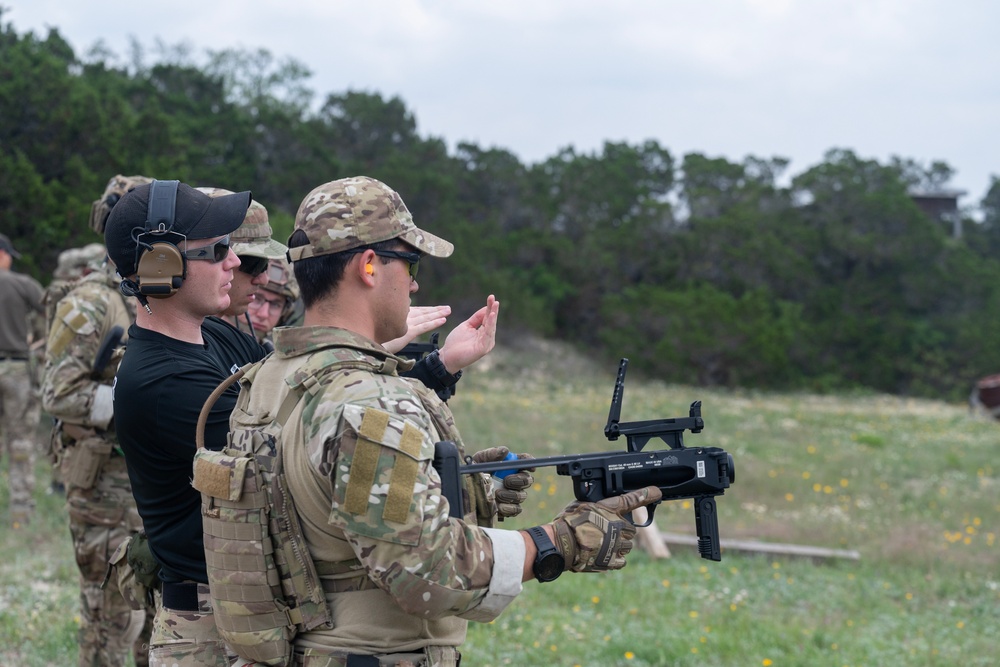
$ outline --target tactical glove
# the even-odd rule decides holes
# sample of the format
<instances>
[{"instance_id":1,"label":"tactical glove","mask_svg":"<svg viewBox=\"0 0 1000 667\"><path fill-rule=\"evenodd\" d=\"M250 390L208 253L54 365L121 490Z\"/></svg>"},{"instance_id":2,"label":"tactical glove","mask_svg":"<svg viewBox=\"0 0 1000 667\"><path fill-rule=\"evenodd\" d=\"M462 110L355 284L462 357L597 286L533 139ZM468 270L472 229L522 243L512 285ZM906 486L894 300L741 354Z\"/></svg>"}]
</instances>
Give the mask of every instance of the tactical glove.
<instances>
[{"instance_id":1,"label":"tactical glove","mask_svg":"<svg viewBox=\"0 0 1000 667\"><path fill-rule=\"evenodd\" d=\"M567 506L552 523L556 536L555 545L565 559L566 568L576 572L590 572L622 569L625 565L625 557L632 549L636 527L623 516L639 507L656 502L663 497L659 487L650 486L615 497L607 498L595 503L576 501Z\"/></svg>"},{"instance_id":2,"label":"tactical glove","mask_svg":"<svg viewBox=\"0 0 1000 667\"><path fill-rule=\"evenodd\" d=\"M522 504L526 499L527 495L526 490L532 486L534 482L531 472L536 469L529 468L509 474L501 480L496 478L500 484L494 486L494 492L497 515L500 520L517 516L522 512ZM484 463L504 460L509 452L509 448L501 446L489 448L476 453L472 457L473 463ZM516 456L521 460L535 458L529 454L522 453Z\"/></svg>"}]
</instances>

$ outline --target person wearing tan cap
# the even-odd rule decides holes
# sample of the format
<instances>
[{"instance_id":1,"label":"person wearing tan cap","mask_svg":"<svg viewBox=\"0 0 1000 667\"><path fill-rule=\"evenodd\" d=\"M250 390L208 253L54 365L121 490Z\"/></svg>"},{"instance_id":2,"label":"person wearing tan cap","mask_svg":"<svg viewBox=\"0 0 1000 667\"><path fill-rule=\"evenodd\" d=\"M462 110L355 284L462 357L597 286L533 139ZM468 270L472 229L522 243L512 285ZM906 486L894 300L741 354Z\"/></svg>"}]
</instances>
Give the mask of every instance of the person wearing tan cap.
<instances>
[{"instance_id":1,"label":"person wearing tan cap","mask_svg":"<svg viewBox=\"0 0 1000 667\"><path fill-rule=\"evenodd\" d=\"M388 351L383 344L406 333L412 295L418 291L417 270L425 257L446 258L454 251L451 243L416 226L400 195L379 180L361 176L331 181L314 189L299 206L288 250L305 307L304 326L274 330L275 353L246 371L254 380L242 393L230 424L234 435L247 418L281 405L285 424L276 443L289 496L327 599L328 625L301 629L294 639L292 663L341 667L365 664L456 667L468 620L491 622L513 601L527 579L552 580L564 570L593 571L623 568L635 530L622 514L661 498L654 486L600 504L574 503L551 523L525 531L493 529L494 519L518 514L525 486L497 490L485 475L465 476L469 502L452 518L432 461L437 441L450 440L465 449L449 408L435 393L397 373L413 364ZM491 294L484 307L451 334L435 356L438 373L449 376L493 347L500 304ZM317 383L294 403L287 400L295 379L309 376ZM508 448L493 447L472 457L473 461L502 460ZM531 475L523 472L511 476L530 486Z\"/></svg>"},{"instance_id":2,"label":"person wearing tan cap","mask_svg":"<svg viewBox=\"0 0 1000 667\"><path fill-rule=\"evenodd\" d=\"M254 330L252 322L248 314L248 308L258 297L260 290L268 281L267 272L269 261L283 258L287 250L285 245L273 239L267 209L257 201L252 201L243 222L230 236L232 250L240 260L238 271L234 272L231 288L229 292L230 305L218 315L222 320L243 331L262 339ZM198 190L212 197L231 195L231 191L221 188L199 187Z\"/></svg>"},{"instance_id":3,"label":"person wearing tan cap","mask_svg":"<svg viewBox=\"0 0 1000 667\"><path fill-rule=\"evenodd\" d=\"M35 485L34 467L36 455L35 433L40 419L40 407L30 365L30 340L40 340L44 337L43 324L43 288L35 279L12 270L13 261L22 257L7 236L0 233L0 445L8 455L10 496L8 521L15 528L20 528L27 524L34 510L33 494Z\"/></svg>"}]
</instances>

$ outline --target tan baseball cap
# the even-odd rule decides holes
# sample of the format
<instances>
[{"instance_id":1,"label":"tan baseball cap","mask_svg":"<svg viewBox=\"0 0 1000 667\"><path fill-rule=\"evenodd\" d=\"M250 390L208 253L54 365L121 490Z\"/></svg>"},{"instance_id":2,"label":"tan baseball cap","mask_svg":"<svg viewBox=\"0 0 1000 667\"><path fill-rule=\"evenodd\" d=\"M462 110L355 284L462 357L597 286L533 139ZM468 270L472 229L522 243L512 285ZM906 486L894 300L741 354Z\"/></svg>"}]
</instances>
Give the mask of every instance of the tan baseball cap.
<instances>
[{"instance_id":1,"label":"tan baseball cap","mask_svg":"<svg viewBox=\"0 0 1000 667\"><path fill-rule=\"evenodd\" d=\"M265 207L257 201L251 201L242 224L235 231L230 234L231 247L236 256L247 256L267 258L283 258L287 250L286 246L272 238L272 229L269 223L268 213ZM233 192L222 188L204 187L197 187L198 190L214 198L233 194Z\"/></svg>"},{"instance_id":2,"label":"tan baseball cap","mask_svg":"<svg viewBox=\"0 0 1000 667\"><path fill-rule=\"evenodd\" d=\"M374 178L359 176L329 182L316 188L305 197L296 214L295 229L305 232L310 244L289 249L288 256L293 261L342 252L362 246L398 238L428 255L442 258L450 256L455 248L452 243L416 227L411 215L398 193Z\"/></svg>"}]
</instances>

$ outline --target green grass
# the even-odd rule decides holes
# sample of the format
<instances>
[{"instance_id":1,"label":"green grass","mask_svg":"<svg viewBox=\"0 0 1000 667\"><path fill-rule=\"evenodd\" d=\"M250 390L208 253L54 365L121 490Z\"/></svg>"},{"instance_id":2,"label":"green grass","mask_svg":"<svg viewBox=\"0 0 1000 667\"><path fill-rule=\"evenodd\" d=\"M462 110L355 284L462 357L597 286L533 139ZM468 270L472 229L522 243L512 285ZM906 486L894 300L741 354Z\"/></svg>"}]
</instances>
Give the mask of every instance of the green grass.
<instances>
[{"instance_id":1,"label":"green grass","mask_svg":"<svg viewBox=\"0 0 1000 667\"><path fill-rule=\"evenodd\" d=\"M642 552L632 555L625 571L600 575L566 575L549 585L527 584L521 597L493 624L472 624L464 651L474 665L651 665L748 666L997 665L993 638L1000 630L1000 561L996 541L1000 511L997 458L1000 424L970 415L964 405L872 395L824 396L711 390L640 381L634 367L626 381L622 421L684 416L691 401L702 400L705 431L684 436L686 444L724 447L735 458L736 482L718 501L721 536L859 551L862 559L817 561L723 551L722 563L701 560L691 548L675 547L671 560L652 560ZM469 373L452 405L469 449L501 444L538 455L622 448L603 437L615 370L548 360L544 351L530 361L500 358L490 373ZM572 497L569 482L549 468L535 472L536 484L524 516L507 523L515 529L546 521ZM676 501L655 513L660 530L694 534L693 509Z\"/></svg>"},{"instance_id":2,"label":"green grass","mask_svg":"<svg viewBox=\"0 0 1000 667\"><path fill-rule=\"evenodd\" d=\"M50 479L48 464L40 461L37 467L36 512L29 525L13 530L8 517L9 496L8 465L4 458L0 483L0 602L0 665L23 665L27 667L50 665L75 665L77 661L77 632L79 625L79 604L78 571L74 560L71 540L63 496L46 494Z\"/></svg>"},{"instance_id":3,"label":"green grass","mask_svg":"<svg viewBox=\"0 0 1000 667\"><path fill-rule=\"evenodd\" d=\"M626 383L622 421L684 416L691 400L703 400L704 433L685 436L686 444L724 447L736 460L736 483L717 501L722 539L739 538L859 551L862 559L818 561L723 551L722 563L701 560L691 548L673 547L673 558L658 561L636 551L624 571L597 575L568 574L549 585L527 584L521 597L493 624L471 624L463 652L470 666L582 665L738 667L769 666L996 665L994 638L1000 631L1000 555L996 541L1000 511L998 423L969 415L965 405L873 395L826 396L710 390L640 380L641 369L631 368ZM500 443L537 456L624 448L624 442L608 442L603 435L615 372L550 348L499 352L466 374L451 405L470 451ZM47 470L39 464L39 517L25 530L0 529L0 664L46 665L75 663L76 575L61 499L44 494ZM550 468L539 470L523 516L501 525L519 529L548 520L573 498L569 483ZM694 534L693 510L679 501L662 505L655 515L661 530ZM0 501L6 512L6 483Z\"/></svg>"}]
</instances>

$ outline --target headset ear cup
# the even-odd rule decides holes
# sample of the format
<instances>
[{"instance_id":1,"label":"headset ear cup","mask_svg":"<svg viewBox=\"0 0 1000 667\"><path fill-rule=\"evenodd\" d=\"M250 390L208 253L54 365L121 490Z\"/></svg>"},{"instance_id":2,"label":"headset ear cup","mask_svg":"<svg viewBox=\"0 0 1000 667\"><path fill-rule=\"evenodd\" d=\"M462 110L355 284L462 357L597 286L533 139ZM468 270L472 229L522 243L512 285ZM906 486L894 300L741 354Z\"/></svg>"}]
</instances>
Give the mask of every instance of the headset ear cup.
<instances>
[{"instance_id":1,"label":"headset ear cup","mask_svg":"<svg viewBox=\"0 0 1000 667\"><path fill-rule=\"evenodd\" d=\"M137 266L137 273L139 292L146 296L163 298L173 295L182 286L186 273L186 260L177 247L171 243L159 242L151 245L149 249L142 253Z\"/></svg>"}]
</instances>

